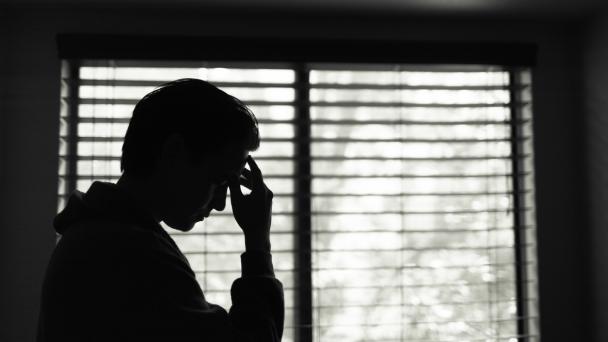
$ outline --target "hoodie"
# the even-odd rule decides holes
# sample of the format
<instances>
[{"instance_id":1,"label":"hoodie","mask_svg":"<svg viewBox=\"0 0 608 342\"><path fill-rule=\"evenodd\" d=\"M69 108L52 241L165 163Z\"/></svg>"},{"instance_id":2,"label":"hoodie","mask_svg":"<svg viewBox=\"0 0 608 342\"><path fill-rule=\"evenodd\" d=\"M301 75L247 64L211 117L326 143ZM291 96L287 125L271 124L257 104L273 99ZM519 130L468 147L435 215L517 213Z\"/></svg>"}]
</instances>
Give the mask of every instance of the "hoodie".
<instances>
[{"instance_id":1,"label":"hoodie","mask_svg":"<svg viewBox=\"0 0 608 342\"><path fill-rule=\"evenodd\" d=\"M57 341L264 341L272 342L281 340L284 320L284 302L282 285L274 276L270 253L246 252L241 255L242 276L234 281L231 290L232 306L228 313L224 308L207 302L188 262L173 240L148 212L114 184L95 182L86 193L75 191L70 197L64 210L55 217L54 226L61 238L51 257L43 283L38 331L38 342Z\"/></svg>"}]
</instances>

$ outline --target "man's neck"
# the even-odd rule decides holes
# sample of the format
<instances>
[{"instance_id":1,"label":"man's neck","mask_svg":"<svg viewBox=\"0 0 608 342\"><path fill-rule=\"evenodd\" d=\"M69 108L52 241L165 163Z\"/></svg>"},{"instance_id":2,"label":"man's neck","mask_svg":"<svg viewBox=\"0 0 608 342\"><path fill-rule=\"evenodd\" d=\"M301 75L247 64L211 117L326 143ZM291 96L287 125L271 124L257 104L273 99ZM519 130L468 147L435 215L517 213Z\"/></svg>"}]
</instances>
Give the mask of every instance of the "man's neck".
<instances>
[{"instance_id":1,"label":"man's neck","mask_svg":"<svg viewBox=\"0 0 608 342\"><path fill-rule=\"evenodd\" d=\"M163 216L161 211L159 209L160 207L159 202L160 198L157 198L158 193L149 178L137 178L124 174L123 174L116 183L117 187L128 194L135 201L137 206L151 214L155 221L160 222Z\"/></svg>"}]
</instances>

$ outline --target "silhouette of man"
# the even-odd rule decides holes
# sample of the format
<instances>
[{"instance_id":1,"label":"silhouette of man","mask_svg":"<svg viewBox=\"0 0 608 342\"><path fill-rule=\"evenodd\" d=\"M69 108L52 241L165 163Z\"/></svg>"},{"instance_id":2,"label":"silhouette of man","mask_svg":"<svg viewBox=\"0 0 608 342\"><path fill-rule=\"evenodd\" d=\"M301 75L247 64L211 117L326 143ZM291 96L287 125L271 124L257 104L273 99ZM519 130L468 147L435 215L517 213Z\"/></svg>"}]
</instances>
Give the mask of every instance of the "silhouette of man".
<instances>
[{"instance_id":1,"label":"silhouette of man","mask_svg":"<svg viewBox=\"0 0 608 342\"><path fill-rule=\"evenodd\" d=\"M65 209L55 218L54 227L62 236L51 257L43 287L37 341L280 341L283 329L284 306L282 285L274 276L270 252L269 232L271 221L272 192L265 186L260 170L248 152L259 148L257 120L242 102L204 81L193 79L183 79L165 84L145 96L136 105L125 137L121 162L122 175L116 184L95 181L86 193L74 191ZM245 252L241 256L242 275L231 287L232 306L229 312L218 306L207 302L186 259L172 239L158 223L163 221L172 228L187 232L213 210L224 210L228 187L235 219L244 233ZM241 185L251 190L249 196L241 193Z\"/></svg>"}]
</instances>

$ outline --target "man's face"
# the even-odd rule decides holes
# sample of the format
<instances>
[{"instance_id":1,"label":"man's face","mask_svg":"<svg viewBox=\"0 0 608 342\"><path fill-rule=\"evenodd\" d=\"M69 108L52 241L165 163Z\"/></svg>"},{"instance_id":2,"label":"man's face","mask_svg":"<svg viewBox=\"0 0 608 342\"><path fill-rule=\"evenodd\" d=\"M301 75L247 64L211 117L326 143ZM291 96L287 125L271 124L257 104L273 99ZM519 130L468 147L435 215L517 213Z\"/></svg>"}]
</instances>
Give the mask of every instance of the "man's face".
<instances>
[{"instance_id":1,"label":"man's face","mask_svg":"<svg viewBox=\"0 0 608 342\"><path fill-rule=\"evenodd\" d=\"M207 158L198 164L193 164L186 155L178 159L169 175L166 204L167 209L163 219L165 223L175 229L186 231L191 230L196 222L201 221L210 214L212 210L222 211L225 207L226 197L229 178L241 174L245 164L248 152L240 147L230 146L213 156Z\"/></svg>"}]
</instances>

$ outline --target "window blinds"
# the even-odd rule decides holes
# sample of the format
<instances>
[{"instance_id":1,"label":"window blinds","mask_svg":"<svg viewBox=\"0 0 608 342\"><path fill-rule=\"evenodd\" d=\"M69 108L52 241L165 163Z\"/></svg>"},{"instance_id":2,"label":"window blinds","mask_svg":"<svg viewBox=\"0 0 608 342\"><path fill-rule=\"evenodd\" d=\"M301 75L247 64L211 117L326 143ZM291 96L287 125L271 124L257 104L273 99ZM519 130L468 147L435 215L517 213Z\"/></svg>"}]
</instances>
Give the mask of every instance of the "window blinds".
<instances>
[{"instance_id":1,"label":"window blinds","mask_svg":"<svg viewBox=\"0 0 608 342\"><path fill-rule=\"evenodd\" d=\"M518 265L529 270L534 253L532 230L523 223L533 223L531 216L515 225L515 215L532 215L531 170L514 165L530 159L521 148L530 151L529 117L518 119L512 115L522 104L511 98L510 73L498 68L403 67L399 66L337 69L320 66L311 70L312 205L314 322L316 340L329 341L351 340L362 341L483 341L516 340L524 329L518 329L518 320L532 321L531 312L522 308L536 298L520 292L519 309L517 284L531 282L534 278L518 276ZM514 228L520 229L517 242ZM515 204L516 194L523 200ZM535 336L527 335L525 340L533 340ZM516 255L518 249L526 253Z\"/></svg>"},{"instance_id":2,"label":"window blinds","mask_svg":"<svg viewBox=\"0 0 608 342\"><path fill-rule=\"evenodd\" d=\"M275 195L272 234L273 257L277 276L285 285L286 313L285 341L537 341L537 325L533 180L531 139L530 80L527 72L494 67L372 65L182 62L90 60L66 62L62 105L59 183L59 209L73 189L85 191L94 180L117 181L122 141L135 102L159 84L186 76L208 80L248 104L259 120L262 143L254 155ZM243 237L232 217L229 200L225 211L213 214L186 234L169 231L188 259L208 300L228 308L230 304L230 283L240 275L238 256L244 249Z\"/></svg>"}]
</instances>

